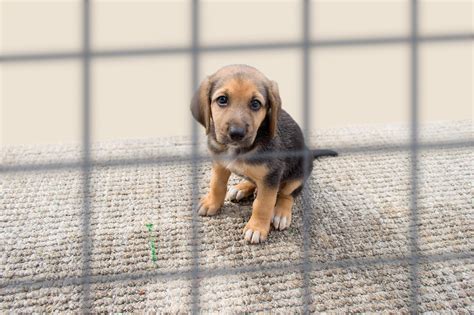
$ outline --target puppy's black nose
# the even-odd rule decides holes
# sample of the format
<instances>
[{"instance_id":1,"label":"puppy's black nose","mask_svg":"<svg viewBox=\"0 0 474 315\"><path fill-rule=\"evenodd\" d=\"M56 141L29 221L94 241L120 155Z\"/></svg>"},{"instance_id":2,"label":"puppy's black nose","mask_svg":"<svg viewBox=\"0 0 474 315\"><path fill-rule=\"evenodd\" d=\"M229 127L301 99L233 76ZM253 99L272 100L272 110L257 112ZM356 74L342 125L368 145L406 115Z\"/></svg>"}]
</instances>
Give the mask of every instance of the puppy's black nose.
<instances>
[{"instance_id":1,"label":"puppy's black nose","mask_svg":"<svg viewBox=\"0 0 474 315\"><path fill-rule=\"evenodd\" d=\"M244 128L239 127L235 126L230 126L229 131L229 136L232 140L237 141L239 141L243 139L245 135L246 132Z\"/></svg>"}]
</instances>

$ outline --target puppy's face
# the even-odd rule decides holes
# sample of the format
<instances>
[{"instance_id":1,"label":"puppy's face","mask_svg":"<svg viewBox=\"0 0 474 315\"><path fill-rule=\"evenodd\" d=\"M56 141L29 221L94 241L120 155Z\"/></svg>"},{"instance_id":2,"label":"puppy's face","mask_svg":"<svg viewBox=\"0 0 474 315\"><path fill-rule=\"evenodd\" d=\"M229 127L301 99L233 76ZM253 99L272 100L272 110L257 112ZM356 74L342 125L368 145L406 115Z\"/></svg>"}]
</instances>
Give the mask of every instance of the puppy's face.
<instances>
[{"instance_id":1,"label":"puppy's face","mask_svg":"<svg viewBox=\"0 0 474 315\"><path fill-rule=\"evenodd\" d=\"M236 147L249 147L254 141L258 130L267 115L268 107L266 93L264 85L257 80L249 78L231 77L224 80L219 80L216 84L211 96L211 116L213 120L216 139L219 143Z\"/></svg>"},{"instance_id":2,"label":"puppy's face","mask_svg":"<svg viewBox=\"0 0 474 315\"><path fill-rule=\"evenodd\" d=\"M194 96L191 105L191 110L196 120L206 127L207 133L213 131L217 142L225 146L245 148L252 145L259 129L264 121L268 120L267 126L269 135L273 137L276 131L276 125L281 105L278 88L275 82L269 80L257 70L251 67L242 65L224 67L203 81L199 89Z\"/></svg>"}]
</instances>

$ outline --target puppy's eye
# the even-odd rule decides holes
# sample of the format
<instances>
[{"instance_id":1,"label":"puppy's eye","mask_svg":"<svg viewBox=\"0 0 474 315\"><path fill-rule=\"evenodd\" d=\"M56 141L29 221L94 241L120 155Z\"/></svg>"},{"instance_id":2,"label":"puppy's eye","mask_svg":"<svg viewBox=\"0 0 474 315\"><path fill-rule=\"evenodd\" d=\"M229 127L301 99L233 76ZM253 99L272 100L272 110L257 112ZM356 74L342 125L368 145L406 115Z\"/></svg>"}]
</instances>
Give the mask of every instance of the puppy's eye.
<instances>
[{"instance_id":1,"label":"puppy's eye","mask_svg":"<svg viewBox=\"0 0 474 315\"><path fill-rule=\"evenodd\" d=\"M262 105L260 101L256 100L252 100L250 104L250 108L255 111L258 111L260 109Z\"/></svg>"},{"instance_id":2,"label":"puppy's eye","mask_svg":"<svg viewBox=\"0 0 474 315\"><path fill-rule=\"evenodd\" d=\"M216 101L218 102L216 103L220 106L226 106L228 101L228 98L225 96L219 96Z\"/></svg>"}]
</instances>

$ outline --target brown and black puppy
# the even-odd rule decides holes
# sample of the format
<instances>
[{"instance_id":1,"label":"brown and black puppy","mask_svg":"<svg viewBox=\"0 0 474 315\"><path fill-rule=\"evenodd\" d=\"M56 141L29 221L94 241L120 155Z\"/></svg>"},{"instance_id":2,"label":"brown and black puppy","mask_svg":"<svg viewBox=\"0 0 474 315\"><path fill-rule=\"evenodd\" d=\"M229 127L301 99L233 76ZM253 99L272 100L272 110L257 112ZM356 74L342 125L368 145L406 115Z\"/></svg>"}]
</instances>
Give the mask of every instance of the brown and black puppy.
<instances>
[{"instance_id":1,"label":"brown and black puppy","mask_svg":"<svg viewBox=\"0 0 474 315\"><path fill-rule=\"evenodd\" d=\"M267 78L255 68L244 65L232 65L222 68L202 82L191 102L191 110L195 119L205 127L208 138L208 147L214 159L209 193L201 201L197 210L200 215L214 216L222 206L226 196L228 179L232 172L244 178L242 182L230 189L226 197L233 201L238 201L257 192L253 205L252 215L244 229L244 238L251 243L259 243L267 238L271 224L280 231L290 226L291 221L293 198L302 190L302 186L312 169L313 158L324 155L336 155L336 151L318 150L309 151L304 142L302 133L298 125L282 108L277 84ZM294 156L278 156L277 152L307 152L312 158L306 159L308 163L305 176L304 158L302 154ZM275 152L274 156L268 153Z\"/></svg>"}]
</instances>

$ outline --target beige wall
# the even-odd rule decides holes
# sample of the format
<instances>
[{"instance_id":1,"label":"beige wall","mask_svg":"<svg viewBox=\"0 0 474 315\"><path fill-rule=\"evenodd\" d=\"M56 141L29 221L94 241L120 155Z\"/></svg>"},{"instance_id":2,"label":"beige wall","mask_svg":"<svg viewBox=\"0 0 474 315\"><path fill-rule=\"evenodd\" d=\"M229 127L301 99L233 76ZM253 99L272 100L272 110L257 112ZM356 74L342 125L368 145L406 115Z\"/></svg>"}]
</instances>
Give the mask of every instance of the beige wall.
<instances>
[{"instance_id":1,"label":"beige wall","mask_svg":"<svg viewBox=\"0 0 474 315\"><path fill-rule=\"evenodd\" d=\"M127 138L145 138L190 134L190 117L188 106L190 96L190 55L177 55L106 59L95 59L92 63L92 121L94 141ZM408 45L398 45L316 49L311 52L312 94L311 120L314 126L322 128L359 124L405 122L409 121L409 73L410 51ZM81 141L81 64L78 59L51 62L0 64L0 144L53 143ZM190 1L172 0L167 1L95 0L92 4L92 49L139 48L163 46L187 46L190 40ZM202 0L201 17L201 40L203 44L247 43L267 41L295 41L301 39L301 2L288 0L216 1ZM75 51L81 48L81 5L79 0L43 1L0 0L0 50L2 54L30 52ZM472 119L473 43L423 44L420 48L420 100L422 121L463 119ZM409 6L406 0L350 1L322 0L312 2L312 37L320 39L377 36L405 36L409 34ZM279 83L284 106L298 121L302 121L301 105L302 77L302 53L297 48L278 51L206 53L201 56L201 78L226 64L243 63L254 65ZM454 32L473 32L473 1L426 1L420 1L420 31L423 35Z\"/></svg>"}]
</instances>

